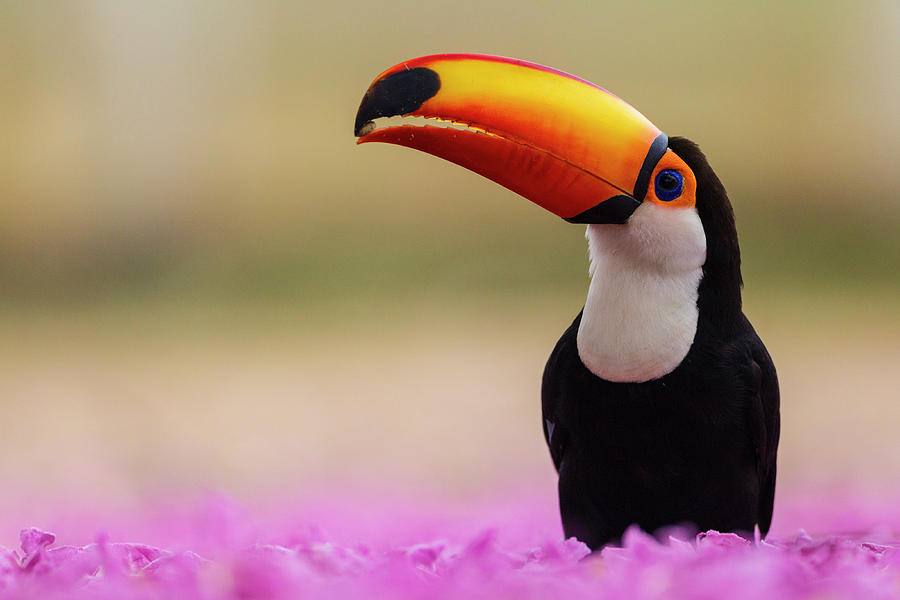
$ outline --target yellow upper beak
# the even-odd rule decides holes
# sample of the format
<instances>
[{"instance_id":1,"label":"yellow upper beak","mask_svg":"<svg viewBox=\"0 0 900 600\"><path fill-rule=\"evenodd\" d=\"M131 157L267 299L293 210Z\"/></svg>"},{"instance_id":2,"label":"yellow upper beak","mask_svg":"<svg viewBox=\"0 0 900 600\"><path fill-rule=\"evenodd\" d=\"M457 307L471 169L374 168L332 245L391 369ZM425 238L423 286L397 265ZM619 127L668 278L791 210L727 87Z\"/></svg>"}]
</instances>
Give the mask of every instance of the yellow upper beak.
<instances>
[{"instance_id":1,"label":"yellow upper beak","mask_svg":"<svg viewBox=\"0 0 900 600\"><path fill-rule=\"evenodd\" d=\"M392 67L375 79L363 99L357 115L355 132L361 142L385 142L407 146L439 156L479 173L520 194L565 219L585 223L623 223L645 197L650 179L667 149L667 137L635 109L606 90L568 74L532 63L499 57L465 54L447 54L417 58ZM467 126L463 128L407 126L377 128L371 123L375 118L398 115L413 115L450 121Z\"/></svg>"}]
</instances>

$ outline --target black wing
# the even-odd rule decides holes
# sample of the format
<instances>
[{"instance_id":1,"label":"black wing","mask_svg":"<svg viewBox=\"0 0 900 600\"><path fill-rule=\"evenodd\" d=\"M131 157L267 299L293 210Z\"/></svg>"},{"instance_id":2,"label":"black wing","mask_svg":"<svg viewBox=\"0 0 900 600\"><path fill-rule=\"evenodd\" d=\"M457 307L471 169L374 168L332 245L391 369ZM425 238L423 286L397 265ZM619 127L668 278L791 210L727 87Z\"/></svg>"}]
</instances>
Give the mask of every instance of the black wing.
<instances>
[{"instance_id":1,"label":"black wing","mask_svg":"<svg viewBox=\"0 0 900 600\"><path fill-rule=\"evenodd\" d=\"M751 429L756 457L760 489L758 515L758 523L761 534L765 536L770 527L772 518L776 477L777 450L780 436L780 397L776 371L772 360L762 342L754 332L750 350L752 359L751 370L755 394L751 403Z\"/></svg>"},{"instance_id":2,"label":"black wing","mask_svg":"<svg viewBox=\"0 0 900 600\"><path fill-rule=\"evenodd\" d=\"M559 422L560 408L563 402L563 392L564 374L567 370L566 364L573 351L577 354L577 331L582 316L580 312L572 324L561 336L549 358L544 370L542 384L542 424L545 440L548 446L555 468L559 472L569 435L566 424Z\"/></svg>"}]
</instances>

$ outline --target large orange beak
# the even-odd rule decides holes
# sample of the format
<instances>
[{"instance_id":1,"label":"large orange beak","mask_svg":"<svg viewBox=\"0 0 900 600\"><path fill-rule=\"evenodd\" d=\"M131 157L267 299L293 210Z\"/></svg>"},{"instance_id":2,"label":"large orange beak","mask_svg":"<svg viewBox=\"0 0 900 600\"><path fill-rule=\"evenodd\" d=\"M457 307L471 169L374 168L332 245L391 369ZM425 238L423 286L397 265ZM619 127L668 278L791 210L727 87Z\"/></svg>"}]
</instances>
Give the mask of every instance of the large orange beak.
<instances>
[{"instance_id":1,"label":"large orange beak","mask_svg":"<svg viewBox=\"0 0 900 600\"><path fill-rule=\"evenodd\" d=\"M355 132L359 143L386 142L421 150L461 165L512 190L572 223L624 223L644 199L651 176L667 149L667 137L635 109L606 90L566 73L528 62L492 56L465 54L443 54L414 59L394 66L377 77L364 96L356 117ZM450 127L407 125L379 127L374 119L399 115L424 117L450 123Z\"/></svg>"}]
</instances>

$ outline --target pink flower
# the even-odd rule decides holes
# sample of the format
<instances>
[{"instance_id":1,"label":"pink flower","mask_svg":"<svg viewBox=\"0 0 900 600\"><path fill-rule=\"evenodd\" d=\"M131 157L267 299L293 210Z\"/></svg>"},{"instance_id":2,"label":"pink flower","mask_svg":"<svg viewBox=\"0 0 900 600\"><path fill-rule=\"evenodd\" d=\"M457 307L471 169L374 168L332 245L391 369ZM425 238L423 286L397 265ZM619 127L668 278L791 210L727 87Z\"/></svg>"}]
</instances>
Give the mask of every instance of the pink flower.
<instances>
[{"instance_id":1,"label":"pink flower","mask_svg":"<svg viewBox=\"0 0 900 600\"><path fill-rule=\"evenodd\" d=\"M34 528L22 530L17 552L0 548L0 599L41 598L241 600L311 598L474 599L670 599L833 598L900 599L900 537L884 527L869 535L863 527L851 535L808 535L802 531L754 542L729 533L706 532L692 538L675 529L659 539L634 528L627 532L620 547L608 547L593 555L578 540L561 540L553 507L535 509L509 504L482 506L437 520L428 516L441 512L429 503L364 507L370 512L328 504L303 506L276 516L268 510L262 520L230 501L218 498L187 514L154 519L154 530L173 540L168 548L136 543L111 542L105 534L84 546L57 545L54 534ZM368 531L368 540L353 539L353 531ZM873 523L872 514L858 517L860 523ZM852 510L841 521L853 527Z\"/></svg>"}]
</instances>

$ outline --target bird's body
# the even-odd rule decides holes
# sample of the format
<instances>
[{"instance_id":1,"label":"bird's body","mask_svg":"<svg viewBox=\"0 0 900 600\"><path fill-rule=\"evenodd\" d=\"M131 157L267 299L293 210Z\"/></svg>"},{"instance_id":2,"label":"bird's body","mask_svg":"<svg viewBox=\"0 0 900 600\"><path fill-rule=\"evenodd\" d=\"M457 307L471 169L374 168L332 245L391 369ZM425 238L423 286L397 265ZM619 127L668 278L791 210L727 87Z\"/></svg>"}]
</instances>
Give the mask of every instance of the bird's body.
<instances>
[{"instance_id":1,"label":"bird's body","mask_svg":"<svg viewBox=\"0 0 900 600\"><path fill-rule=\"evenodd\" d=\"M669 138L625 102L593 84L547 67L500 57L461 54L424 57L402 63L382 73L369 88L357 114L355 132L361 142L386 142L415 148L460 164L517 192L568 221L587 224L592 280L585 306L554 348L542 377L543 432L559 477L559 502L564 531L595 549L618 540L631 523L651 532L673 525L746 533L768 531L772 516L779 431L779 394L775 368L764 346L742 311L740 253L732 208L724 189L697 146L684 138ZM412 115L455 122L454 128L409 125L378 128L373 119L395 115Z\"/></svg>"},{"instance_id":2,"label":"bird's body","mask_svg":"<svg viewBox=\"0 0 900 600\"><path fill-rule=\"evenodd\" d=\"M593 548L618 539L631 523L651 532L668 525L681 524L703 530L752 532L757 525L764 536L772 519L779 423L779 393L775 369L768 352L741 310L739 254L731 209L722 187L696 146L686 140L674 138L670 142L698 176L697 207L712 247L707 250L696 298L697 318L689 350L674 370L648 381L608 381L589 370L579 353L578 334L584 316L580 313L558 342L545 367L542 388L542 407L545 438L559 476L560 509L566 536L575 536ZM734 243L728 247L718 242L729 237ZM627 319L628 307L617 311ZM611 282L595 281L600 287Z\"/></svg>"},{"instance_id":3,"label":"bird's body","mask_svg":"<svg viewBox=\"0 0 900 600\"><path fill-rule=\"evenodd\" d=\"M772 515L775 475L774 446L778 442L773 418L777 408L777 388L771 359L747 320L743 320L738 331L723 333L701 315L695 343L682 364L672 372L656 380L640 383L620 383L603 380L589 371L578 356L576 340L581 314L560 339L545 368L542 389L544 432L559 479L560 509L566 536L575 536L594 549L619 538L628 526L635 523L648 532L676 523L704 530L752 532L757 523L763 535L768 531Z\"/></svg>"}]
</instances>

